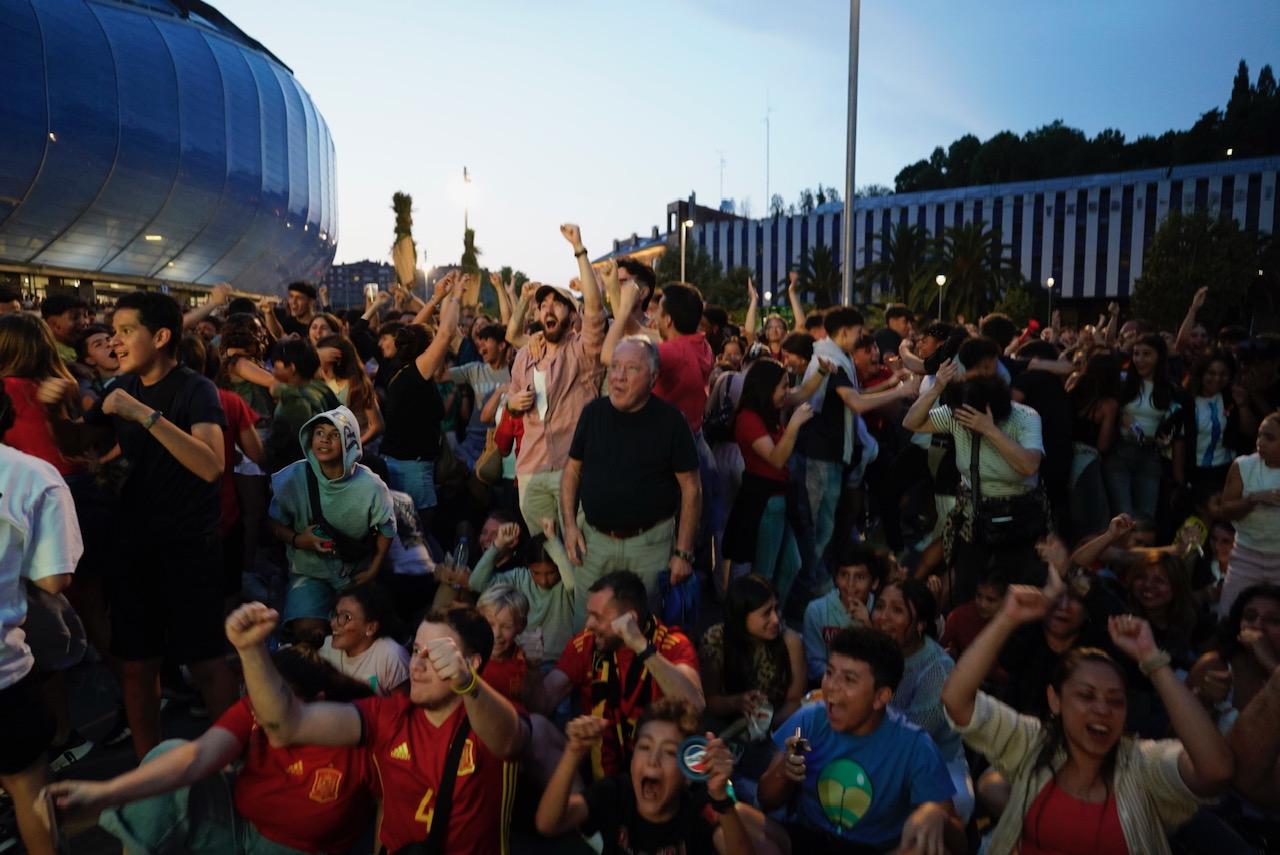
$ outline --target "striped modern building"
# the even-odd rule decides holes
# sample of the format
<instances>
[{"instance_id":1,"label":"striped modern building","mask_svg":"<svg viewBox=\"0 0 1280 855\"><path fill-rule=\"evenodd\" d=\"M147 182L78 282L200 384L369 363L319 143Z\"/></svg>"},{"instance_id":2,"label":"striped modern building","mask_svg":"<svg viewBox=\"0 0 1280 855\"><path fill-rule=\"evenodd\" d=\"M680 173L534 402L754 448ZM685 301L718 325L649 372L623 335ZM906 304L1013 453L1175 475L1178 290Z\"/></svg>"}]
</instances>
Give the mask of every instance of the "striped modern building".
<instances>
[{"instance_id":1,"label":"striped modern building","mask_svg":"<svg viewBox=\"0 0 1280 855\"><path fill-rule=\"evenodd\" d=\"M879 257L879 236L897 224L918 224L934 235L960 223L985 222L1000 230L1012 262L1029 282L1040 283L1053 276L1056 293L1065 299L1127 298L1142 270L1144 255L1161 223L1172 212L1207 211L1211 216L1235 219L1245 230L1272 233L1280 216L1280 199L1276 194L1280 156L1156 169L890 195L856 200L854 208L855 262L859 270ZM841 263L842 204L831 202L807 214L752 220L719 214L716 221L696 223L687 235L691 243L701 246L726 269L747 265L761 285L780 282L811 245L827 244ZM674 203L668 210L667 236L616 241L614 255L651 252L660 241L675 249L684 203Z\"/></svg>"}]
</instances>

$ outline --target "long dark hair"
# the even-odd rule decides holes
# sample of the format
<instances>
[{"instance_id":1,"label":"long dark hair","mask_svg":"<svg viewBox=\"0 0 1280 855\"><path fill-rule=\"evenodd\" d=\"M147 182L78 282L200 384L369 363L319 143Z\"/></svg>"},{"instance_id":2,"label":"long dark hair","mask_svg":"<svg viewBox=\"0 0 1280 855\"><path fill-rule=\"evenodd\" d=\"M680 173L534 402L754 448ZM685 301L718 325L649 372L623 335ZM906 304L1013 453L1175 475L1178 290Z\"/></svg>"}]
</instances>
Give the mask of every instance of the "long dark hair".
<instances>
[{"instance_id":1,"label":"long dark hair","mask_svg":"<svg viewBox=\"0 0 1280 855\"><path fill-rule=\"evenodd\" d=\"M1089 358L1082 373L1071 391L1070 396L1074 412L1079 415L1087 414L1098 403L1107 399L1119 401L1123 392L1120 363L1114 355L1108 352L1099 352Z\"/></svg>"},{"instance_id":2,"label":"long dark hair","mask_svg":"<svg viewBox=\"0 0 1280 855\"><path fill-rule=\"evenodd\" d=\"M1077 669L1086 663L1099 663L1111 668L1127 691L1124 671L1108 653L1101 649L1093 647L1078 647L1070 650L1060 656L1051 677L1050 684L1061 699L1064 684L1072 677ZM1068 750L1064 727L1060 715L1052 715L1042 726L1043 744L1036 758L1032 771L1044 768L1053 771L1052 762L1059 750ZM1102 777L1109 796L1113 785L1119 742L1108 753L1101 767ZM1028 809L1032 802L1032 795L1028 792L1024 794ZM1028 776L1027 783L1029 787L1032 776ZM1027 823L1033 822L1028 814ZM1035 822L1041 818L1038 814Z\"/></svg>"},{"instance_id":3,"label":"long dark hair","mask_svg":"<svg viewBox=\"0 0 1280 855\"><path fill-rule=\"evenodd\" d=\"M883 591L896 587L901 593L905 603L910 611L913 624L924 623L921 636L936 639L937 631L938 604L933 594L924 583L913 577L907 577L883 586L879 599L883 600Z\"/></svg>"},{"instance_id":4,"label":"long dark hair","mask_svg":"<svg viewBox=\"0 0 1280 855\"><path fill-rule=\"evenodd\" d=\"M353 343L345 335L330 335L321 339L318 346L336 348L341 354L333 369L336 378L349 382L348 397L348 407L359 416L363 416L364 411L373 407L376 400L374 389Z\"/></svg>"},{"instance_id":5,"label":"long dark hair","mask_svg":"<svg viewBox=\"0 0 1280 855\"><path fill-rule=\"evenodd\" d=\"M1169 639L1189 644L1198 619L1191 586L1190 574L1181 559L1171 552L1158 549L1150 549L1138 553L1139 561L1130 568L1125 578L1126 587L1131 587L1133 576L1149 567L1157 566L1162 569L1169 581L1172 597L1166 613L1165 626L1161 632ZM1150 621L1152 617L1145 613L1136 599L1130 597L1130 606L1134 613Z\"/></svg>"},{"instance_id":6,"label":"long dark hair","mask_svg":"<svg viewBox=\"0 0 1280 855\"><path fill-rule=\"evenodd\" d=\"M777 639L762 642L751 637L747 629L748 615L764 606L771 600L778 601L777 592L770 582L759 576L753 574L737 578L729 587L725 600L723 641L724 647L724 690L728 693L736 693L759 688L753 654L756 645L761 645L781 676L783 685L789 685L791 680L790 661L785 642L785 623Z\"/></svg>"},{"instance_id":7,"label":"long dark hair","mask_svg":"<svg viewBox=\"0 0 1280 855\"><path fill-rule=\"evenodd\" d=\"M780 362L771 358L761 358L752 363L746 372L738 405L737 412L750 411L758 415L770 432L777 430L780 425L780 414L773 402L773 393L786 374L786 370Z\"/></svg>"},{"instance_id":8,"label":"long dark hair","mask_svg":"<svg viewBox=\"0 0 1280 855\"><path fill-rule=\"evenodd\" d=\"M1204 374L1213 363L1220 362L1226 366L1228 374L1228 379L1221 394L1228 407L1232 404L1231 386L1234 380L1237 369L1236 361L1229 351L1222 349L1214 349L1193 364L1189 373L1186 384L1187 391L1194 396L1199 396Z\"/></svg>"},{"instance_id":9,"label":"long dark hair","mask_svg":"<svg viewBox=\"0 0 1280 855\"><path fill-rule=\"evenodd\" d=\"M1173 402L1174 389L1168 373L1168 351L1166 342L1160 334L1148 334L1137 340L1133 346L1148 346L1157 352L1157 362L1151 376L1153 386L1152 397L1152 405L1159 410L1168 410ZM1140 393L1142 380L1137 370L1131 366L1125 378L1120 400L1121 406L1136 399Z\"/></svg>"}]
</instances>

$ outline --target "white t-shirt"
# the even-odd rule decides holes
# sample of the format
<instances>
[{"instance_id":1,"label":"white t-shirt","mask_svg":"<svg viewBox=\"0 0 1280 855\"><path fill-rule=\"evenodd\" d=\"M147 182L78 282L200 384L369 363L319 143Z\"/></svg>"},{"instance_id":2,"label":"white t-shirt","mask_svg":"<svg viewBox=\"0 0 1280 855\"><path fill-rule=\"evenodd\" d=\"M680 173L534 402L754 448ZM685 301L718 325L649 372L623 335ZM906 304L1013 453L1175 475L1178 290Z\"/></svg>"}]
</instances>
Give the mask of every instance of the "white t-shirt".
<instances>
[{"instance_id":1,"label":"white t-shirt","mask_svg":"<svg viewBox=\"0 0 1280 855\"><path fill-rule=\"evenodd\" d=\"M1222 444L1226 426L1226 415L1223 396L1219 394L1210 399L1197 396L1195 400L1197 429L1196 434L1196 465L1203 468L1224 466L1230 463L1234 456L1233 452Z\"/></svg>"},{"instance_id":2,"label":"white t-shirt","mask_svg":"<svg viewBox=\"0 0 1280 855\"><path fill-rule=\"evenodd\" d=\"M1156 407L1153 401L1154 383L1150 380L1142 380L1136 397L1123 406L1122 412L1131 431L1135 428L1141 430L1141 437L1147 440L1154 440L1167 411Z\"/></svg>"},{"instance_id":3,"label":"white t-shirt","mask_svg":"<svg viewBox=\"0 0 1280 855\"><path fill-rule=\"evenodd\" d=\"M982 497L993 497L1017 495L1035 488L1038 482L1038 474L1027 477L1020 475L988 440L983 440L979 448L979 474ZM1024 448L1044 453L1040 415L1030 407L1014 402L1009 418L998 427L1015 442ZM962 479L970 488L971 431L954 419L950 407L944 405L930 410L930 418L936 431L951 433L955 442L956 464Z\"/></svg>"},{"instance_id":4,"label":"white t-shirt","mask_svg":"<svg viewBox=\"0 0 1280 855\"><path fill-rule=\"evenodd\" d=\"M1244 517L1235 522L1236 534L1236 544L1254 550L1271 554L1280 554L1280 508L1259 504ZM1241 478L1243 495L1272 490L1280 489L1280 467L1274 468L1267 466L1257 452L1236 459Z\"/></svg>"},{"instance_id":5,"label":"white t-shirt","mask_svg":"<svg viewBox=\"0 0 1280 855\"><path fill-rule=\"evenodd\" d=\"M540 418L545 420L549 405L547 391L546 372L536 368L533 372L533 382L535 397L535 406Z\"/></svg>"},{"instance_id":6,"label":"white t-shirt","mask_svg":"<svg viewBox=\"0 0 1280 855\"><path fill-rule=\"evenodd\" d=\"M84 550L74 504L68 487L55 468L45 461L0 444L0 523L0 689L8 688L22 679L33 668L34 660L21 627L26 618L27 600L24 579L35 580L73 572Z\"/></svg>"},{"instance_id":7,"label":"white t-shirt","mask_svg":"<svg viewBox=\"0 0 1280 855\"><path fill-rule=\"evenodd\" d=\"M376 695L385 696L409 679L409 653L403 646L386 637L376 639L370 648L360 655L352 657L331 647L332 636L327 636L319 652L320 656L344 674L369 685Z\"/></svg>"}]
</instances>

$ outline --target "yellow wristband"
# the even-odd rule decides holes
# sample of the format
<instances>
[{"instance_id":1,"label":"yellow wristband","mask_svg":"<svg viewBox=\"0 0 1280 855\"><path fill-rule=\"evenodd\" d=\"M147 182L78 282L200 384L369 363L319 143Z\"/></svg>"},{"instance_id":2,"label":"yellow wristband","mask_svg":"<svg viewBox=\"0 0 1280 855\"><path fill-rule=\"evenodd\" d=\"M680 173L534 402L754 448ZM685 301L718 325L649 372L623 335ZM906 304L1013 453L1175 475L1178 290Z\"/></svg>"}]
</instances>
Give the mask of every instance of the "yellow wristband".
<instances>
[{"instance_id":1,"label":"yellow wristband","mask_svg":"<svg viewBox=\"0 0 1280 855\"><path fill-rule=\"evenodd\" d=\"M474 669L471 673L471 679L467 686L461 689L451 686L451 690L456 694L463 696L475 694L478 689L479 678Z\"/></svg>"}]
</instances>

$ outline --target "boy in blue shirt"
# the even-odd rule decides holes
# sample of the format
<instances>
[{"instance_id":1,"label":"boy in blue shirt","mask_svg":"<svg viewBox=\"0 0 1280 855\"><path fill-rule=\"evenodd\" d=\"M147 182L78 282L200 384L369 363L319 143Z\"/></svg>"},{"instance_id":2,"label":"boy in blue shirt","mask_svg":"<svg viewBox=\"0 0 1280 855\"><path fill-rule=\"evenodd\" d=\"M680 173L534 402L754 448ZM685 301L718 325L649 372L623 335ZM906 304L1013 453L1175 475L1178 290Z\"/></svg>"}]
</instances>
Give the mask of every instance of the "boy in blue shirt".
<instances>
[{"instance_id":1,"label":"boy in blue shirt","mask_svg":"<svg viewBox=\"0 0 1280 855\"><path fill-rule=\"evenodd\" d=\"M777 751L758 788L759 805L768 812L794 803L788 827L793 851L844 853L882 852L887 850L964 852L966 843L963 828L951 804L954 788L944 763L929 735L888 708L903 673L903 658L895 642L876 629L852 627L839 631L831 641L827 667L822 680L823 701L804 706L775 732Z\"/></svg>"}]
</instances>

